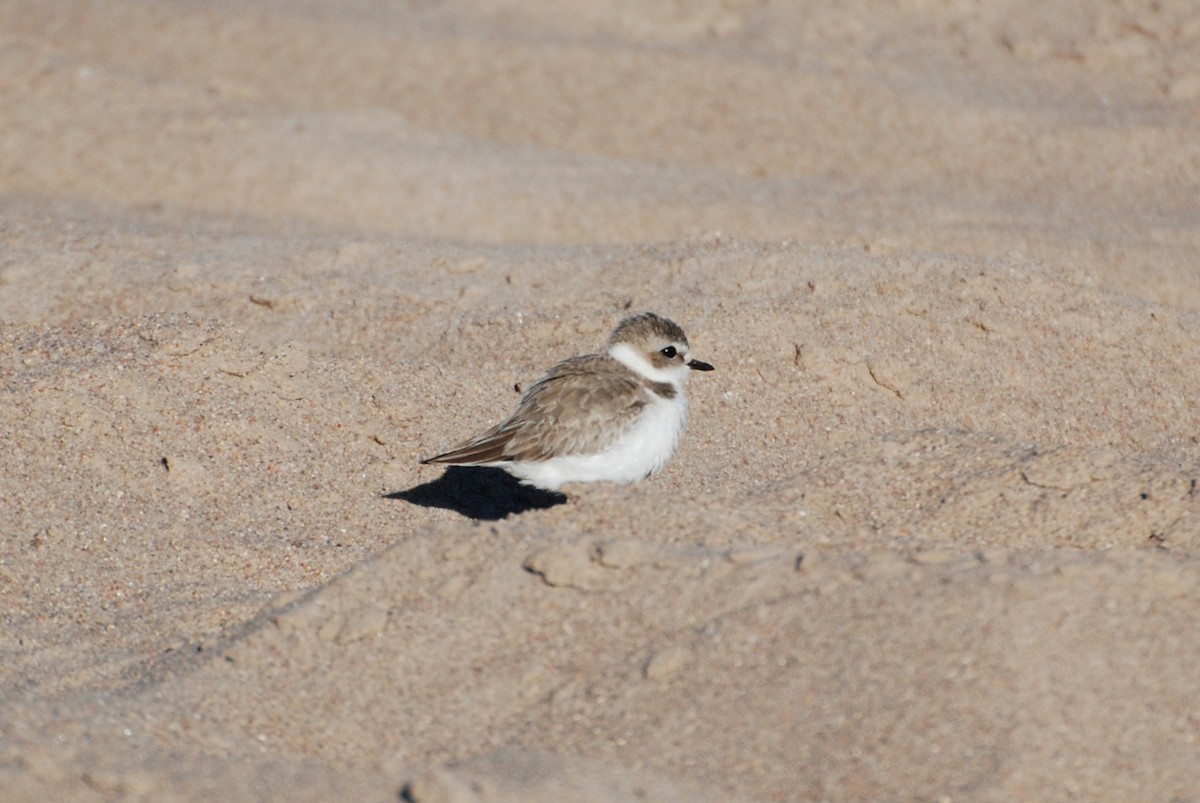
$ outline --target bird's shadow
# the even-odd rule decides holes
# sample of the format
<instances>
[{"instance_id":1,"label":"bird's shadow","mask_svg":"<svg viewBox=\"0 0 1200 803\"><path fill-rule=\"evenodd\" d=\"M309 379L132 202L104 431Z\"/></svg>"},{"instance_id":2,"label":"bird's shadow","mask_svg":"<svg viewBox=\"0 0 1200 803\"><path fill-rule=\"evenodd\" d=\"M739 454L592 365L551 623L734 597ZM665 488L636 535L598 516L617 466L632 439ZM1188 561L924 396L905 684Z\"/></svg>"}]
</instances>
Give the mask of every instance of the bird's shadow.
<instances>
[{"instance_id":1,"label":"bird's shadow","mask_svg":"<svg viewBox=\"0 0 1200 803\"><path fill-rule=\"evenodd\" d=\"M568 500L564 494L542 490L523 485L515 478L499 468L450 466L440 478L404 490L385 494L383 498L403 500L419 506L448 509L472 519L493 521L530 510L543 509L564 503Z\"/></svg>"}]
</instances>

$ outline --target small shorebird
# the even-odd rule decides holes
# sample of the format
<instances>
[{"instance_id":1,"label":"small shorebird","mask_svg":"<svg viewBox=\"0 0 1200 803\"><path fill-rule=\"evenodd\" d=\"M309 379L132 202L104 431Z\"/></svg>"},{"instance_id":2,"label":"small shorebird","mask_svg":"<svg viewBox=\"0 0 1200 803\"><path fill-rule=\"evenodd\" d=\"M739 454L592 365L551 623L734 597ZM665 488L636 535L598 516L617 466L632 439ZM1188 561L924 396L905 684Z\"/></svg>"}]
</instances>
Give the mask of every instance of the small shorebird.
<instances>
[{"instance_id":1,"label":"small shorebird","mask_svg":"<svg viewBox=\"0 0 1200 803\"><path fill-rule=\"evenodd\" d=\"M628 483L644 480L661 469L675 451L688 414L683 383L692 370L712 371L713 365L690 358L686 333L674 322L650 312L627 317L612 331L604 353L575 357L559 363L524 393L515 411L502 422L446 452L420 461L424 464L440 464L500 467L528 485L555 492L565 483L601 481Z\"/></svg>"}]
</instances>

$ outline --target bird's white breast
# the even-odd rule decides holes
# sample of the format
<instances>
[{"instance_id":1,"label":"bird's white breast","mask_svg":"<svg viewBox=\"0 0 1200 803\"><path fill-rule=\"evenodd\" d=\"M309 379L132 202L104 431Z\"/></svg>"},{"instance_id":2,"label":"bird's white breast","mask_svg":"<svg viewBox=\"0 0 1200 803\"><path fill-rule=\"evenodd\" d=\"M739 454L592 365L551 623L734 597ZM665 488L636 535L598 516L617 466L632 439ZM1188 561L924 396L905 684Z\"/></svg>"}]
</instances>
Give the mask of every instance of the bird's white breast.
<instances>
[{"instance_id":1,"label":"bird's white breast","mask_svg":"<svg viewBox=\"0 0 1200 803\"><path fill-rule=\"evenodd\" d=\"M636 422L625 435L605 451L589 455L565 455L543 461L514 463L505 466L510 473L531 484L549 490L556 490L565 483L600 481L627 483L639 481L661 470L677 447L686 421L687 409L685 397L680 386L673 400L653 395Z\"/></svg>"}]
</instances>

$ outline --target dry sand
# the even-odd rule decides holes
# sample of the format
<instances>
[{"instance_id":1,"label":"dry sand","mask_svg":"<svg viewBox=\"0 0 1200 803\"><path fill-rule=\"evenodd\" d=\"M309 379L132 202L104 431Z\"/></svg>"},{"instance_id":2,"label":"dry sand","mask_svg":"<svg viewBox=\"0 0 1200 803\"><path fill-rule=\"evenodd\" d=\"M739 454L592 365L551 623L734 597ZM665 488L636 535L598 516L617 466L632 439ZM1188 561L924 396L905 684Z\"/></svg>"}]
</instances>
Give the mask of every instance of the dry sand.
<instances>
[{"instance_id":1,"label":"dry sand","mask_svg":"<svg viewBox=\"0 0 1200 803\"><path fill-rule=\"evenodd\" d=\"M0 2L0 788L6 801L131 800L689 801L694 800L1195 800L1200 789L1200 213L1200 16L1193 2L804 3L700 0L390 3L362 0ZM672 316L718 371L692 379L690 428L666 473L639 487L577 487L563 504L484 471L422 467L416 461L506 413L523 387L557 359L594 349L629 309Z\"/></svg>"}]
</instances>

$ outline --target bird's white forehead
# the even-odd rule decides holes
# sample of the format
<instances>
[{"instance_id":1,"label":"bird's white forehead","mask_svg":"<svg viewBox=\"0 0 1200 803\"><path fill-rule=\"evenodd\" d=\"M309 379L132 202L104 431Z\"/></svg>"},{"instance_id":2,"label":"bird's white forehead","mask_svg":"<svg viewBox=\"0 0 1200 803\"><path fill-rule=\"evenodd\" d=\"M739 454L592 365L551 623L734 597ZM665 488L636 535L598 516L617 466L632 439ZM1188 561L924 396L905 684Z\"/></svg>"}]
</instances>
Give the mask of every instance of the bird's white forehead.
<instances>
[{"instance_id":1,"label":"bird's white forehead","mask_svg":"<svg viewBox=\"0 0 1200 803\"><path fill-rule=\"evenodd\" d=\"M648 337L642 339L627 341L623 341L628 345L648 355L657 353L669 347L674 347L677 353L687 353L689 349L688 343L685 341L676 340L660 337Z\"/></svg>"}]
</instances>

